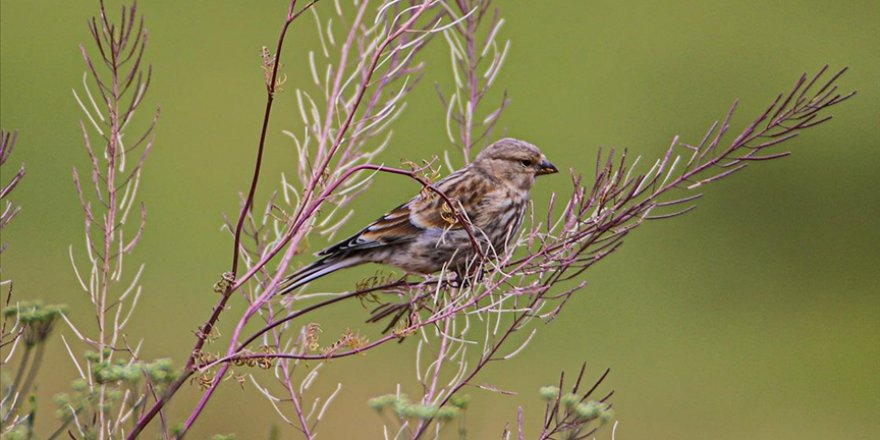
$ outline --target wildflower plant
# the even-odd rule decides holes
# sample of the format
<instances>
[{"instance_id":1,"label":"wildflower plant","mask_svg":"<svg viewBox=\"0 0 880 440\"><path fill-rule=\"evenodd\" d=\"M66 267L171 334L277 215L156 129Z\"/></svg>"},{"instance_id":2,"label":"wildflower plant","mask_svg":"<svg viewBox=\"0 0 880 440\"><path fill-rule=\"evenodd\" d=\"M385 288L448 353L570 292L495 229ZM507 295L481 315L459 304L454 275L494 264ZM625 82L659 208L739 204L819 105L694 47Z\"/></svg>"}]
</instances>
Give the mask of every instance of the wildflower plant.
<instances>
[{"instance_id":1,"label":"wildflower plant","mask_svg":"<svg viewBox=\"0 0 880 440\"><path fill-rule=\"evenodd\" d=\"M149 362L139 358L141 344L130 345L124 330L134 314L142 291L139 281L144 269L143 263L127 271L126 258L140 242L146 223L146 206L138 201L142 172L154 142L153 131L158 119L158 107L145 125L136 121L151 81L152 68L143 61L149 36L136 3L122 9L118 20L112 19L103 3L99 1L99 14L87 22L93 43L90 48L81 44L80 51L86 68L80 89L74 89L73 95L84 115L80 128L89 163L88 178L83 178L77 168L73 168L73 182L85 219L83 248L70 247L69 255L79 286L94 309L98 329L93 332L81 328L62 315L76 336L77 342L62 340L79 374L73 386L74 398L64 393L57 396L62 425L51 436L64 434L89 438L119 437L152 397L163 390L164 384L174 377L167 360Z\"/></svg>"},{"instance_id":2,"label":"wildflower plant","mask_svg":"<svg viewBox=\"0 0 880 440\"><path fill-rule=\"evenodd\" d=\"M0 438L27 438L32 435L35 415L35 396L31 393L37 373L41 366L46 342L65 306L45 306L41 301L25 302L13 302L13 280L0 278L0 288L3 293L2 312L0 319ZM10 196L25 175L25 168L23 164L9 177L8 161L16 145L19 134L15 131L0 130L0 167L4 181L0 182L0 231L6 228L22 209L10 200ZM0 255L6 250L7 244L0 240ZM12 365L13 359L18 365Z\"/></svg>"},{"instance_id":3,"label":"wildflower plant","mask_svg":"<svg viewBox=\"0 0 880 440\"><path fill-rule=\"evenodd\" d=\"M0 205L0 230L6 227L19 212L20 207L12 203L8 198L25 175L25 168L23 163L7 182L0 182ZM10 157L15 147L18 136L16 131L9 132L5 130L0 130L0 169L8 173L8 168L6 164ZM0 254L6 247L5 243L0 243Z\"/></svg>"},{"instance_id":4,"label":"wildflower plant","mask_svg":"<svg viewBox=\"0 0 880 440\"><path fill-rule=\"evenodd\" d=\"M593 395L611 370L607 370L587 390L581 391L586 370L586 363L581 368L569 393L562 390L565 383L565 373L560 374L558 385L546 386L539 388L539 396L547 402L542 429L537 438L541 440L556 438L575 439L591 438L602 426L614 418L612 406L608 401L613 392L608 393L603 397L593 400ZM523 421L519 418L517 424L517 431L520 436L524 434Z\"/></svg>"},{"instance_id":5,"label":"wildflower plant","mask_svg":"<svg viewBox=\"0 0 880 440\"><path fill-rule=\"evenodd\" d=\"M31 424L34 417L33 405L24 406L25 401L35 398L30 394L34 385L37 373L42 365L46 342L50 336L65 307L54 305L45 305L39 301L30 302L7 303L3 311L2 334L4 347L9 346L8 354L3 358L3 365L9 364L19 345L23 346L21 355L17 360L18 367L14 369L14 376L7 376L7 370L3 370L3 384L0 388L0 420L4 426L0 434L15 433L28 436L33 427Z\"/></svg>"},{"instance_id":6,"label":"wildflower plant","mask_svg":"<svg viewBox=\"0 0 880 440\"><path fill-rule=\"evenodd\" d=\"M132 345L124 332L140 298L143 266L122 265L143 236L147 210L137 197L146 160L152 148L158 112L136 124L152 74L144 59L148 35L136 4L123 9L117 22L100 2L99 15L88 23L94 44L81 49L87 72L74 96L85 115L81 127L90 167L87 174L74 170L73 180L85 217L85 244L69 251L77 279L96 315L96 331L82 329L56 308L31 303L3 312L17 333L3 331L3 345L40 346L60 317L73 331L78 341L62 340L79 373L69 392L58 395L60 426L52 436L138 439L148 428L166 438L183 438L208 408L218 388L231 380L264 396L283 422L309 440L315 438L333 401L343 397L343 382L326 395L317 395L311 388L334 359L367 354L376 348L409 338L415 341L417 388L389 384L388 392L366 403L385 420L385 439L439 437L447 425L463 431L472 392L508 393L476 378L487 369L523 353L538 331L564 311L568 299L586 286L583 273L621 247L623 238L646 221L675 218L693 210L705 187L751 165L787 156L777 146L830 119L827 110L853 96L839 90L837 82L846 70L830 73L827 67L799 79L788 93L781 94L740 131L730 125L737 104L696 143L674 138L662 156L649 162L624 151L600 151L592 170L571 169L569 192L552 195L547 206L530 206L524 226L508 247L479 253L470 264L479 281L461 279L450 270L423 277L376 273L343 292L313 292L307 285L280 299L276 294L296 255L306 250L310 236L332 237L353 217L352 201L365 196L373 178L381 172L410 180L427 195L447 202L447 221L479 234L451 200L434 186L442 162L452 169L469 162L477 148L491 141L509 101L507 91L492 93L511 45L502 37L504 20L490 0L289 1L276 43L259 51L266 97L250 183L236 215L225 218L224 229L231 237L231 263L213 286L220 298L197 329L193 348L181 363L140 358L141 342ZM379 161L381 153L392 148L392 128L426 69L421 53L430 44L446 44L453 81L449 89L437 87L450 146L441 159L412 158L395 168ZM596 395L608 371L587 388L583 368L569 389L563 379L536 392L547 404L539 438L588 438L613 417L610 394ZM255 206L275 100L290 97L300 120L282 130L295 148L294 165L282 174L264 207ZM284 73L284 42L289 29L312 20L321 45L303 54L311 82L296 84ZM352 300L370 306L370 312L339 335L323 329L317 313ZM183 413L169 413L168 405L186 385L198 389L198 402ZM17 379L9 391L4 387L3 419L27 421L6 398L27 393ZM505 428L504 435L525 438L526 416L520 408L513 430ZM235 322L231 334L221 338L216 331L220 317ZM3 163L15 138L3 133ZM17 212L6 205L0 226Z\"/></svg>"}]
</instances>

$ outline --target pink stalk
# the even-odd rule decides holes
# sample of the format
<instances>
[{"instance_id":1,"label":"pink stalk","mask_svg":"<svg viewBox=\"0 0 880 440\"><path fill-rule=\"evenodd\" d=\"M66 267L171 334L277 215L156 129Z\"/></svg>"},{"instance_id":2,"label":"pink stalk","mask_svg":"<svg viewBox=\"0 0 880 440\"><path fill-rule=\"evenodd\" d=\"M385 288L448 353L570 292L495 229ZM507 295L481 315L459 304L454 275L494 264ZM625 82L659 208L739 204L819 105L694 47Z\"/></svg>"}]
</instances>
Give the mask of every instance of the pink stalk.
<instances>
[{"instance_id":1,"label":"pink stalk","mask_svg":"<svg viewBox=\"0 0 880 440\"><path fill-rule=\"evenodd\" d=\"M611 155L605 165L598 168L595 183L589 191L580 185L580 178L574 177L575 191L560 220L568 231L556 242L548 242L537 251L514 261L508 255L496 264L505 270L496 272L497 278L466 301L440 309L429 316L356 349L320 355L285 353L244 354L240 351L260 334L254 335L234 350L231 345L226 356L199 368L204 370L236 360L255 359L283 359L318 360L340 358L364 352L445 319L447 328L453 317L473 307L505 286L512 277L534 270L542 275L541 286L535 288L523 310L536 310L546 300L549 287L573 276L567 273L572 268L576 275L619 248L621 238L645 219L654 208L681 204L696 200L699 195L691 195L669 201L660 201L662 196L703 175L703 183L729 174L715 170L715 166L726 161L746 161L736 157L738 152L763 138L780 136L772 123L762 129L757 128L772 110L773 106L748 127L725 148L713 155L703 154L708 150L716 150L720 140L719 135L707 145L702 144L683 171L671 178L673 148L679 145L676 139L658 164L647 176L627 177L625 160L621 157L620 164L613 164ZM528 311L519 314L493 343L463 380L452 386L438 406L445 404L452 395L469 383L490 361L500 359L495 357L501 346L532 316ZM819 110L840 103L851 95L833 96L807 107L786 110L779 113L791 118L807 118ZM440 370L436 363L424 402L434 399ZM365 165L342 174L341 181L363 169L381 169L373 165ZM443 334L438 361L442 361L448 348L449 339ZM333 191L340 181L336 181L315 201L319 204ZM429 423L422 423L415 433L416 438L426 431ZM803 127L784 129L782 137ZM556 297L567 298L577 287ZM547 217L548 228L555 229L551 224L553 218ZM726 121L718 131L727 131ZM401 169L388 172L409 174ZM533 231L528 240L536 239ZM238 340L241 331L232 338ZM595 210L597 217L590 215Z\"/></svg>"},{"instance_id":2,"label":"pink stalk","mask_svg":"<svg viewBox=\"0 0 880 440\"><path fill-rule=\"evenodd\" d=\"M321 205L343 181L350 177L354 172L365 168L355 167L344 175L324 191L321 197L309 204L304 203L310 198L335 152L337 151L363 97L383 52L392 41L411 28L419 16L434 2L426 1L411 17L392 33L377 47L366 75L361 82L353 105L345 121L340 127L333 145L314 173L303 199L303 208L295 217L294 224L275 248L269 254L275 256L286 244L288 247L277 269L276 274L260 296L248 307L235 329L227 351L227 356L233 355L243 330L255 313L267 303L276 290L284 275L289 264L306 232L305 223L315 214ZM181 436L193 425L202 412L229 368L229 364L224 364L219 369L213 382L203 394L199 402L184 424ZM267 255L241 278L229 286L228 293L244 285L244 278L251 278L272 257ZM284 33L295 16L289 13L279 44L279 52ZM258 160L251 192L248 198L252 201L253 185L255 185L261 159ZM242 226L237 226L236 259L239 251L238 244ZM267 105L267 117L271 106ZM243 220L239 219L239 225L243 225ZM262 155L258 151L258 159ZM226 301L221 300L221 306ZM280 52L275 56L280 57ZM230 295L226 294L224 299Z\"/></svg>"},{"instance_id":3,"label":"pink stalk","mask_svg":"<svg viewBox=\"0 0 880 440\"><path fill-rule=\"evenodd\" d=\"M337 104L340 98L342 82L345 76L345 72L350 51L367 7L369 1L363 1L359 6L356 16L351 26L348 34L340 52L339 61L337 68L328 102L327 110L324 119L324 126L318 137L318 159L321 160L321 154L324 152L326 143L329 138L334 115L337 108ZM349 113L354 114L354 110Z\"/></svg>"},{"instance_id":4,"label":"pink stalk","mask_svg":"<svg viewBox=\"0 0 880 440\"><path fill-rule=\"evenodd\" d=\"M273 62L271 78L267 84L267 100L261 129L255 166L248 196L243 205L236 226L233 248L233 257L231 273L234 279L237 270L240 252L241 233L245 219L253 203L260 174L266 136L277 84L277 77L285 35L291 24L319 0L314 0L298 11L294 11L297 0L291 0L285 20L280 33ZM165 394L140 418L130 434L126 438L130 440L137 438L146 426L162 409L167 401L174 395L190 374L195 363L196 357L201 351L208 337L212 332L234 289L230 286L223 293L217 304L213 307L211 316L200 328L195 345L184 368L184 372L179 379L171 384Z\"/></svg>"},{"instance_id":5,"label":"pink stalk","mask_svg":"<svg viewBox=\"0 0 880 440\"><path fill-rule=\"evenodd\" d=\"M431 376L431 381L428 390L425 394L422 401L423 405L428 405L433 401L442 367L444 363L449 342L448 331L449 333L452 319L447 319L444 324L444 328L440 337L440 345L434 365L434 370ZM422 431L430 421L420 420L419 424L416 430L417 433Z\"/></svg>"}]
</instances>

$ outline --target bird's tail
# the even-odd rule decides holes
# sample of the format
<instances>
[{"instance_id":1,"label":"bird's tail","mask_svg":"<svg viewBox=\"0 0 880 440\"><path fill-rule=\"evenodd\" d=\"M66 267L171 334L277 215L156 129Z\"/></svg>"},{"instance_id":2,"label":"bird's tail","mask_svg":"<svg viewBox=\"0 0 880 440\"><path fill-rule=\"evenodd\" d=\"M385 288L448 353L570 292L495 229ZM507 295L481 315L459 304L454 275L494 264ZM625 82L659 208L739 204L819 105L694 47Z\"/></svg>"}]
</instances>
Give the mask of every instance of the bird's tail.
<instances>
[{"instance_id":1,"label":"bird's tail","mask_svg":"<svg viewBox=\"0 0 880 440\"><path fill-rule=\"evenodd\" d=\"M301 269L283 280L278 293L280 295L287 294L301 286L323 276L344 268L352 266L361 263L358 259L350 257L341 259L329 257L325 257Z\"/></svg>"}]
</instances>

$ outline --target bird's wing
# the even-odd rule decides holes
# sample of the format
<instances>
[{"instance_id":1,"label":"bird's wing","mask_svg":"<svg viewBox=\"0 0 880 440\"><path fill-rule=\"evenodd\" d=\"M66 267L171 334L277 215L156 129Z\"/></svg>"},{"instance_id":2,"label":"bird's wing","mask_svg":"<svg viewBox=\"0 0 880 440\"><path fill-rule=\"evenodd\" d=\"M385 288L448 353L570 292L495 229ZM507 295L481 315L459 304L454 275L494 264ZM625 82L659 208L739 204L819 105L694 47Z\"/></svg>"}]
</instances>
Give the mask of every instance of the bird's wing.
<instances>
[{"instance_id":1,"label":"bird's wing","mask_svg":"<svg viewBox=\"0 0 880 440\"><path fill-rule=\"evenodd\" d=\"M442 198L434 193L423 191L423 193L415 197L408 202L399 206L372 223L353 236L319 252L318 256L327 256L343 254L351 251L371 249L394 244L399 244L416 239L421 233L433 229L460 229L462 226L456 222L454 214ZM466 214L469 214L468 206L474 206L482 197L469 186L466 181L471 174L464 169L450 175L434 185L451 200L464 206Z\"/></svg>"}]
</instances>

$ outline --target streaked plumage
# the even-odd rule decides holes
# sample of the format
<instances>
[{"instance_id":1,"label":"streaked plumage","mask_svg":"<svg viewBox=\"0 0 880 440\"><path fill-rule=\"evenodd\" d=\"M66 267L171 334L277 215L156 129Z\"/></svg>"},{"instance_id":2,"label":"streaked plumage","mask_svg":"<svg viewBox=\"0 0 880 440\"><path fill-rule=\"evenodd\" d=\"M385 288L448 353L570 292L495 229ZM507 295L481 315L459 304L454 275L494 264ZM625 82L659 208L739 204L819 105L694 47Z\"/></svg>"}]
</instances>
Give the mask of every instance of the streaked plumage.
<instances>
[{"instance_id":1,"label":"streaked plumage","mask_svg":"<svg viewBox=\"0 0 880 440\"><path fill-rule=\"evenodd\" d=\"M430 274L439 271L445 266L454 271L463 272L478 254L466 229L458 222L444 199L431 192L424 191L408 202L392 210L353 236L318 253L321 258L285 279L280 290L281 294L287 293L306 283L340 269L369 262L391 265L412 273ZM472 162L433 185L456 205L461 215L466 217L483 255L490 258L502 252L519 230L536 175L554 173L558 171L533 144L506 137L485 148Z\"/></svg>"}]
</instances>

